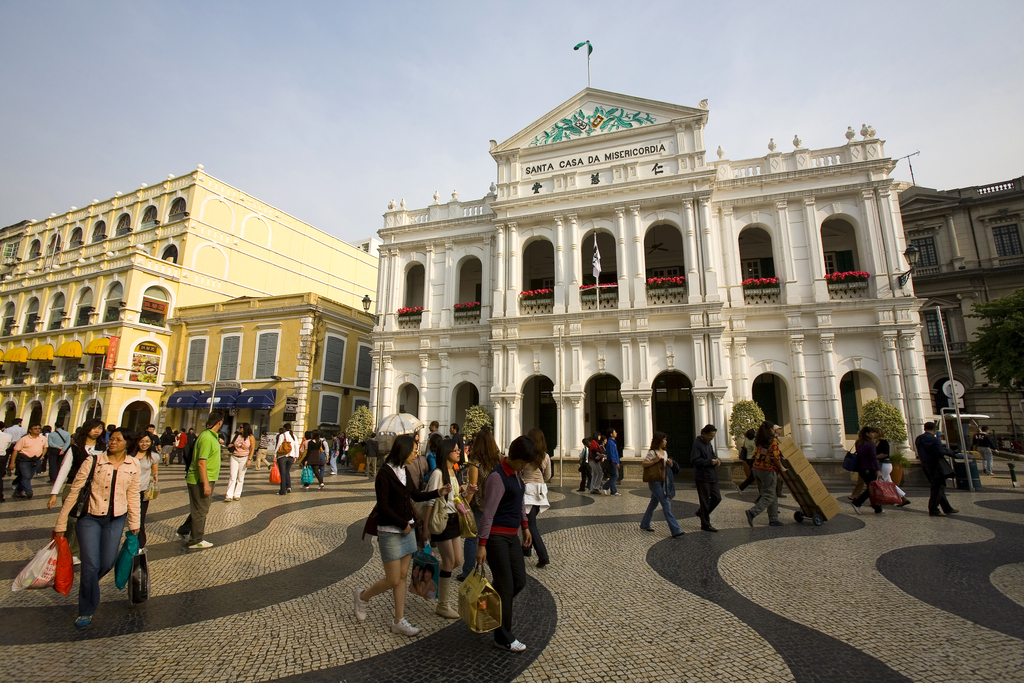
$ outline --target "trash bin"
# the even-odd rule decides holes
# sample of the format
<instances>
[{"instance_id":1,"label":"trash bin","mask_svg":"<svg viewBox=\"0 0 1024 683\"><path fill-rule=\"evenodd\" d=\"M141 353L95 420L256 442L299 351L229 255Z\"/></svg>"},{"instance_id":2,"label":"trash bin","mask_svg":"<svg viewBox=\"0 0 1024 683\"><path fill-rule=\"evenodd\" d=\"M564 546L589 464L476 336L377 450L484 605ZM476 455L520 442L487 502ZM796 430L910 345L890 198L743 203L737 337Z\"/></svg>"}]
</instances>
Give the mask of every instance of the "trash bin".
<instances>
[{"instance_id":1,"label":"trash bin","mask_svg":"<svg viewBox=\"0 0 1024 683\"><path fill-rule=\"evenodd\" d=\"M968 490L968 485L966 477L966 471L964 459L958 458L954 458L954 470L957 490ZM974 490L981 490L981 483L977 465L977 461L972 458L968 458L969 468Z\"/></svg>"}]
</instances>

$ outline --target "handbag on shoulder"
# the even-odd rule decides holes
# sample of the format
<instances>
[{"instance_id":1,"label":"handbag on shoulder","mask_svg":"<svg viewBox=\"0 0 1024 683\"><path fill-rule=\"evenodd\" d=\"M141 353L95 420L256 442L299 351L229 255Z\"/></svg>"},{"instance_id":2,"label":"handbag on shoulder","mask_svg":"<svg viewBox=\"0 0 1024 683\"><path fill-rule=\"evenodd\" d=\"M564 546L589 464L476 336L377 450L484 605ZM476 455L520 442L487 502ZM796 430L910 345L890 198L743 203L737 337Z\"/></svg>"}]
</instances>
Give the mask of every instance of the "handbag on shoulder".
<instances>
[{"instance_id":1,"label":"handbag on shoulder","mask_svg":"<svg viewBox=\"0 0 1024 683\"><path fill-rule=\"evenodd\" d=\"M642 482L659 482L665 480L665 460L659 457L655 462L644 466L643 467Z\"/></svg>"},{"instance_id":2,"label":"handbag on shoulder","mask_svg":"<svg viewBox=\"0 0 1024 683\"><path fill-rule=\"evenodd\" d=\"M859 461L857 455L854 451L849 451L845 456L842 465L842 469L852 472L859 472Z\"/></svg>"}]
</instances>

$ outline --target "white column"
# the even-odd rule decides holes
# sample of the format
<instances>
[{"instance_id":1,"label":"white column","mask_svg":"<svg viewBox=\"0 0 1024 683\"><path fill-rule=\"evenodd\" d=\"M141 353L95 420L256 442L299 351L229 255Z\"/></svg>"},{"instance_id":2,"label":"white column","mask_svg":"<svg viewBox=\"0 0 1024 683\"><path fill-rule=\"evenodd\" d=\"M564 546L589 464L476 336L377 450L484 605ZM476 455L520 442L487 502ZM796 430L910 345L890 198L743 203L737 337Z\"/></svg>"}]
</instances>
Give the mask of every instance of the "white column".
<instances>
[{"instance_id":1,"label":"white column","mask_svg":"<svg viewBox=\"0 0 1024 683\"><path fill-rule=\"evenodd\" d=\"M571 391L576 392L582 392L584 389L582 375L582 342L575 340L570 343L570 358L567 366L571 371Z\"/></svg>"},{"instance_id":2,"label":"white column","mask_svg":"<svg viewBox=\"0 0 1024 683\"><path fill-rule=\"evenodd\" d=\"M504 380L504 373L503 350L501 346L494 346L491 350L493 360L491 368L492 387L491 393L496 396L504 392L505 383Z\"/></svg>"},{"instance_id":3,"label":"white column","mask_svg":"<svg viewBox=\"0 0 1024 683\"><path fill-rule=\"evenodd\" d=\"M900 332L899 339L903 362L903 377L907 395L906 400L907 411L906 416L909 423L909 433L911 441L923 431L923 425L931 414L930 395L927 386L927 379L918 363L919 356L922 352L918 344L919 336L912 332Z\"/></svg>"},{"instance_id":4,"label":"white column","mask_svg":"<svg viewBox=\"0 0 1024 683\"><path fill-rule=\"evenodd\" d=\"M839 384L836 374L836 364L833 346L835 337L831 334L823 334L820 338L824 384L830 445L833 451L833 457L845 451L844 438L844 429L842 421L842 409L839 391Z\"/></svg>"},{"instance_id":5,"label":"white column","mask_svg":"<svg viewBox=\"0 0 1024 683\"><path fill-rule=\"evenodd\" d=\"M749 400L751 396L748 381L748 362L746 352L746 337L736 337L733 341L733 354L735 359L736 369L736 373L734 383L735 401L744 400Z\"/></svg>"},{"instance_id":6,"label":"white column","mask_svg":"<svg viewBox=\"0 0 1024 683\"><path fill-rule=\"evenodd\" d=\"M435 276L435 249L433 244L428 244L425 251L426 255L424 287L423 305L425 309L424 313L425 325L421 322L421 327L431 328L436 327L439 323L443 327L447 326L444 322L440 314L442 312L435 310L435 303L432 296L433 290L431 284L434 280ZM437 314L438 323L435 322L435 314Z\"/></svg>"},{"instance_id":7,"label":"white column","mask_svg":"<svg viewBox=\"0 0 1024 683\"><path fill-rule=\"evenodd\" d=\"M401 275L397 272L398 258L398 249L382 249L388 274L386 284L385 299L382 303L381 310L383 325L383 330L392 331L397 328L395 313L398 307L399 292L404 284L401 280Z\"/></svg>"},{"instance_id":8,"label":"white column","mask_svg":"<svg viewBox=\"0 0 1024 683\"><path fill-rule=\"evenodd\" d=\"M698 431L704 427L709 422L708 401L708 393L700 392L702 393L694 393L694 397L696 402L697 414L697 420L696 431Z\"/></svg>"},{"instance_id":9,"label":"white column","mask_svg":"<svg viewBox=\"0 0 1024 683\"><path fill-rule=\"evenodd\" d=\"M897 347L898 339L896 332L888 332L881 335L881 339L883 351L883 365L889 395L887 402L899 409L906 418L907 412L904 400L904 392L899 370L899 364ZM901 444L893 444L898 446Z\"/></svg>"},{"instance_id":10,"label":"white column","mask_svg":"<svg viewBox=\"0 0 1024 683\"><path fill-rule=\"evenodd\" d=\"M709 302L716 302L721 301L718 285L718 276L714 267L715 263L713 248L712 226L709 203L709 198L703 197L699 199L700 217L702 232L702 253L704 261L704 278L706 295L705 300Z\"/></svg>"},{"instance_id":11,"label":"white column","mask_svg":"<svg viewBox=\"0 0 1024 683\"><path fill-rule=\"evenodd\" d=\"M964 260L961 254L952 214L948 214L944 216L945 230L949 244L954 271L964 265Z\"/></svg>"},{"instance_id":12,"label":"white column","mask_svg":"<svg viewBox=\"0 0 1024 683\"><path fill-rule=\"evenodd\" d=\"M453 313L455 300L458 294L459 282L458 275L455 271L455 244L450 240L445 243L445 258L444 262L445 284L443 291L443 300L441 316L441 328L451 328L454 322Z\"/></svg>"},{"instance_id":13,"label":"white column","mask_svg":"<svg viewBox=\"0 0 1024 683\"><path fill-rule=\"evenodd\" d=\"M618 287L618 309L630 309L630 302L627 249L626 244L626 229L624 217L624 208L618 206L615 210L616 236L616 264ZM595 241L598 233L594 232Z\"/></svg>"},{"instance_id":14,"label":"white column","mask_svg":"<svg viewBox=\"0 0 1024 683\"><path fill-rule=\"evenodd\" d=\"M778 245L773 244L773 253L776 257L775 262L777 276L782 284L782 291L783 301L789 305L797 305L802 301L798 291L798 285L795 266L793 261L794 255L791 237L787 201L783 200L775 203L777 231L775 237L778 241Z\"/></svg>"},{"instance_id":15,"label":"white column","mask_svg":"<svg viewBox=\"0 0 1024 683\"><path fill-rule=\"evenodd\" d=\"M390 356L384 356L384 371L383 382L381 387L382 405L381 417L392 414L392 400L394 395L392 357Z\"/></svg>"},{"instance_id":16,"label":"white column","mask_svg":"<svg viewBox=\"0 0 1024 683\"><path fill-rule=\"evenodd\" d=\"M631 349L631 340L628 337L624 338L620 338L620 361L622 370L620 379L621 389L630 390L635 387Z\"/></svg>"},{"instance_id":17,"label":"white column","mask_svg":"<svg viewBox=\"0 0 1024 683\"><path fill-rule=\"evenodd\" d=\"M870 273L875 284L876 296L889 298L892 294L891 263L888 258L888 238L880 226L874 202L874 190L862 190L861 197L864 228L858 241L859 245L864 245L866 253L860 253L861 262L859 268Z\"/></svg>"},{"instance_id":18,"label":"white column","mask_svg":"<svg viewBox=\"0 0 1024 683\"><path fill-rule=\"evenodd\" d=\"M631 212L631 229L633 248L633 308L646 308L647 304L646 289L646 279L645 256L643 246L642 226L640 216L639 205L633 205L629 207Z\"/></svg>"},{"instance_id":19,"label":"white column","mask_svg":"<svg viewBox=\"0 0 1024 683\"><path fill-rule=\"evenodd\" d=\"M490 320L493 300L491 284L492 252L492 239L490 235L484 235L484 250L481 266L481 323ZM482 398L480 403L486 403Z\"/></svg>"},{"instance_id":20,"label":"white column","mask_svg":"<svg viewBox=\"0 0 1024 683\"><path fill-rule=\"evenodd\" d=\"M511 221L508 225L507 254L508 258L505 311L507 317L514 317L519 315L518 296L520 289L521 274L517 257L520 248L516 223Z\"/></svg>"},{"instance_id":21,"label":"white column","mask_svg":"<svg viewBox=\"0 0 1024 683\"><path fill-rule=\"evenodd\" d=\"M821 236L816 217L816 200L812 197L804 199L804 215L805 229L813 281L814 302L829 302L829 297L826 282L824 278L825 272Z\"/></svg>"},{"instance_id":22,"label":"white column","mask_svg":"<svg viewBox=\"0 0 1024 683\"><path fill-rule=\"evenodd\" d=\"M735 233L733 206L725 206L720 209L720 222L721 246L717 253L720 254L723 265L723 281L729 293L729 299L735 305L743 305L744 299L741 283L743 278L737 235Z\"/></svg>"},{"instance_id":23,"label":"white column","mask_svg":"<svg viewBox=\"0 0 1024 683\"><path fill-rule=\"evenodd\" d=\"M569 241L571 248L569 253L570 263L570 283L567 298L567 313L577 313L581 310L579 294L579 289L582 282L582 274L581 251L579 228L576 214L572 213L567 216L569 220Z\"/></svg>"},{"instance_id":24,"label":"white column","mask_svg":"<svg viewBox=\"0 0 1024 683\"><path fill-rule=\"evenodd\" d=\"M504 393L518 393L519 389L518 347L514 345L510 345L506 347L507 359L506 383Z\"/></svg>"},{"instance_id":25,"label":"white column","mask_svg":"<svg viewBox=\"0 0 1024 683\"><path fill-rule=\"evenodd\" d=\"M704 339L703 334L691 334L693 356L695 367L695 376L693 386L697 388L704 388L709 386L709 379L706 372L707 368Z\"/></svg>"},{"instance_id":26,"label":"white column","mask_svg":"<svg viewBox=\"0 0 1024 683\"><path fill-rule=\"evenodd\" d=\"M441 416L440 423L447 424L451 423L450 406L450 399L449 374L450 370L448 353L443 352L439 354L439 358L441 365L439 388L440 395L438 403L438 411Z\"/></svg>"},{"instance_id":27,"label":"white column","mask_svg":"<svg viewBox=\"0 0 1024 683\"><path fill-rule=\"evenodd\" d=\"M506 452L509 443L504 434L504 398L496 398L494 402L494 436L499 448L502 452Z\"/></svg>"},{"instance_id":28,"label":"white column","mask_svg":"<svg viewBox=\"0 0 1024 683\"><path fill-rule=\"evenodd\" d=\"M480 405L487 405L490 401L491 380L489 370L490 350L479 350L478 354L480 366L480 374L479 399Z\"/></svg>"},{"instance_id":29,"label":"white column","mask_svg":"<svg viewBox=\"0 0 1024 683\"><path fill-rule=\"evenodd\" d=\"M651 394L640 395L640 409L641 419L639 423L640 428L638 437L637 449L634 454L639 457L643 457L649 448L651 440L653 437L653 419L651 401Z\"/></svg>"},{"instance_id":30,"label":"white column","mask_svg":"<svg viewBox=\"0 0 1024 683\"><path fill-rule=\"evenodd\" d=\"M564 261L565 257L564 242L563 224L561 216L554 216L554 224L555 252L554 257L555 277L554 300L554 313L564 313L566 296L565 287L565 266Z\"/></svg>"},{"instance_id":31,"label":"white column","mask_svg":"<svg viewBox=\"0 0 1024 683\"><path fill-rule=\"evenodd\" d=\"M696 232L692 200L683 200L682 213L684 237L685 241L684 252L684 262L686 270L686 276L688 303L700 303L702 299L699 281Z\"/></svg>"},{"instance_id":32,"label":"white column","mask_svg":"<svg viewBox=\"0 0 1024 683\"><path fill-rule=\"evenodd\" d=\"M520 414L521 396L518 392L507 399L508 411L507 432L507 440L509 444L515 439L523 434Z\"/></svg>"},{"instance_id":33,"label":"white column","mask_svg":"<svg viewBox=\"0 0 1024 683\"><path fill-rule=\"evenodd\" d=\"M645 336L637 337L638 345L638 355L637 366L639 374L635 376L635 384L638 389L648 391L651 389L651 385L650 368L651 368L649 339Z\"/></svg>"},{"instance_id":34,"label":"white column","mask_svg":"<svg viewBox=\"0 0 1024 683\"><path fill-rule=\"evenodd\" d=\"M378 377L381 370L381 358L377 351L376 345L372 354L370 393L370 411L373 418L374 428L376 428L378 416L383 417L382 404L378 391Z\"/></svg>"},{"instance_id":35,"label":"white column","mask_svg":"<svg viewBox=\"0 0 1024 683\"><path fill-rule=\"evenodd\" d=\"M888 258L890 273L900 273L903 269L901 244L903 243L903 236L897 229L898 220L892 205L891 195L888 189L882 189L876 190L875 203L878 214L879 226ZM903 229L900 224L899 229Z\"/></svg>"},{"instance_id":36,"label":"white column","mask_svg":"<svg viewBox=\"0 0 1024 683\"><path fill-rule=\"evenodd\" d=\"M806 455L814 457L813 436L810 421L810 412L805 362L803 350L804 339L802 335L790 335L791 356L793 365L793 379L797 416L792 432L798 445Z\"/></svg>"},{"instance_id":37,"label":"white column","mask_svg":"<svg viewBox=\"0 0 1024 683\"><path fill-rule=\"evenodd\" d=\"M624 426L623 429L624 446L622 455L625 457L628 453L631 457L635 452L634 418L633 403L633 398L624 396L622 398Z\"/></svg>"},{"instance_id":38,"label":"white column","mask_svg":"<svg viewBox=\"0 0 1024 683\"><path fill-rule=\"evenodd\" d=\"M418 418L429 423L429 406L427 398L427 394L429 387L428 376L429 358L427 354L420 354L419 358L420 364L419 400L418 403Z\"/></svg>"},{"instance_id":39,"label":"white column","mask_svg":"<svg viewBox=\"0 0 1024 683\"><path fill-rule=\"evenodd\" d=\"M505 314L505 308L504 303L506 283L505 238L505 226L498 223L495 227L496 244L495 249L495 272L494 276L495 284L492 295L493 303L493 310L492 315L495 317L503 317Z\"/></svg>"}]
</instances>

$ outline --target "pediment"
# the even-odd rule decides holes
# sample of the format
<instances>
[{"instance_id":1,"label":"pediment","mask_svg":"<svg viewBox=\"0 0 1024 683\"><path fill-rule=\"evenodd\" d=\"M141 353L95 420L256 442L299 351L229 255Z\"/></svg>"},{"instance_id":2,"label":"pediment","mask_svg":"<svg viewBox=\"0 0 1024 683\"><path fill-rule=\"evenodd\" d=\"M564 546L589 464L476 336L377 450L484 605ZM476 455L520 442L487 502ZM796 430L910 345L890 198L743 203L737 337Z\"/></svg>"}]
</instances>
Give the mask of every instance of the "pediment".
<instances>
[{"instance_id":1,"label":"pediment","mask_svg":"<svg viewBox=\"0 0 1024 683\"><path fill-rule=\"evenodd\" d=\"M915 211L922 211L956 204L959 199L937 190L916 186L907 189L899 195L900 211L904 213Z\"/></svg>"},{"instance_id":2,"label":"pediment","mask_svg":"<svg viewBox=\"0 0 1024 683\"><path fill-rule=\"evenodd\" d=\"M592 137L645 128L680 120L698 121L702 124L707 122L708 110L655 101L587 87L572 98L560 105L502 143L491 147L492 156L519 149L536 148Z\"/></svg>"}]
</instances>

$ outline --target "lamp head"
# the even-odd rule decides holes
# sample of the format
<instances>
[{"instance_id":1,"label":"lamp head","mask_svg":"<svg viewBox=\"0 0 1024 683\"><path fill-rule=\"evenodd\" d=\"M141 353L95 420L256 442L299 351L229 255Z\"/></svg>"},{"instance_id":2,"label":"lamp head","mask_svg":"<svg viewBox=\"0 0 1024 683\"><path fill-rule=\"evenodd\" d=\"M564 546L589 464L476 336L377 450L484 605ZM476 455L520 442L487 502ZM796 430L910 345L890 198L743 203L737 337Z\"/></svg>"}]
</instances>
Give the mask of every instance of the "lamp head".
<instances>
[{"instance_id":1,"label":"lamp head","mask_svg":"<svg viewBox=\"0 0 1024 683\"><path fill-rule=\"evenodd\" d=\"M362 300L362 305L365 313L369 312L372 301L368 295L369 294L365 294Z\"/></svg>"},{"instance_id":2,"label":"lamp head","mask_svg":"<svg viewBox=\"0 0 1024 683\"><path fill-rule=\"evenodd\" d=\"M908 263L911 267L915 267L919 261L920 251L917 247L912 244L905 250L904 255Z\"/></svg>"}]
</instances>

